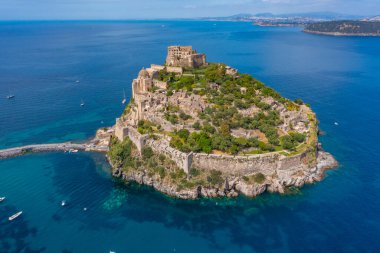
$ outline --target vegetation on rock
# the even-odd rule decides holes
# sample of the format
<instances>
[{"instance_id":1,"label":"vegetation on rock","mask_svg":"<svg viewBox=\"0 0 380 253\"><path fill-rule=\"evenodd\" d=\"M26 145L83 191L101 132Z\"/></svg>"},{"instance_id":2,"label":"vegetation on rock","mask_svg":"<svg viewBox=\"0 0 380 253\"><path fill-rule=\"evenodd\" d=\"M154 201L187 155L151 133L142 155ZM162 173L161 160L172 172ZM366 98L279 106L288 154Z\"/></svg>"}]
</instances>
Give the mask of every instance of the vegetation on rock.
<instances>
[{"instance_id":1,"label":"vegetation on rock","mask_svg":"<svg viewBox=\"0 0 380 253\"><path fill-rule=\"evenodd\" d=\"M305 29L306 32L311 32L331 34L341 34L356 35L354 34L363 35L375 35L380 36L380 22L359 21L355 21L351 20L352 21L332 21L313 23L306 26Z\"/></svg>"}]
</instances>

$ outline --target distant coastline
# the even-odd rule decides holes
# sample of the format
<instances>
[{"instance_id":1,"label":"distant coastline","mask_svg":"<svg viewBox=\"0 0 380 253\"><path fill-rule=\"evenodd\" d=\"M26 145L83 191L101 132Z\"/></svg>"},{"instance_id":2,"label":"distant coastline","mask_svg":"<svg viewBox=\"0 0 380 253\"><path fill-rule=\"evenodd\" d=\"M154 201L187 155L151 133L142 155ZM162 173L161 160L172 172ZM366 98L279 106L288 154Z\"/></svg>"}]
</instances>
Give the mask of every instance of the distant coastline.
<instances>
[{"instance_id":1,"label":"distant coastline","mask_svg":"<svg viewBox=\"0 0 380 253\"><path fill-rule=\"evenodd\" d=\"M313 31L305 29L302 31L305 33L321 35L343 37L353 37L351 36L360 37L380 37L380 34L376 34L362 33L350 33L332 32L323 32Z\"/></svg>"},{"instance_id":2,"label":"distant coastline","mask_svg":"<svg viewBox=\"0 0 380 253\"><path fill-rule=\"evenodd\" d=\"M307 25L303 31L306 33L334 36L348 36L367 37L371 37L380 36L380 22L376 21L363 21L348 20L344 21L336 21L320 22Z\"/></svg>"}]
</instances>

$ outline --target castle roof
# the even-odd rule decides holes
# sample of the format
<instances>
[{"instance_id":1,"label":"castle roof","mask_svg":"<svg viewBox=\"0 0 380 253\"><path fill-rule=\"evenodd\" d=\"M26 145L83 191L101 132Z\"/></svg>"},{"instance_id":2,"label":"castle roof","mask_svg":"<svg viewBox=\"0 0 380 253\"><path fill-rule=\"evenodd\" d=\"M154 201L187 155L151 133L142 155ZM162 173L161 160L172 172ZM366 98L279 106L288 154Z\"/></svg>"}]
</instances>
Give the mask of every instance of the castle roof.
<instances>
[{"instance_id":1,"label":"castle roof","mask_svg":"<svg viewBox=\"0 0 380 253\"><path fill-rule=\"evenodd\" d=\"M149 78L149 74L147 70L144 68L143 67L140 71L138 76L141 77L145 78Z\"/></svg>"}]
</instances>

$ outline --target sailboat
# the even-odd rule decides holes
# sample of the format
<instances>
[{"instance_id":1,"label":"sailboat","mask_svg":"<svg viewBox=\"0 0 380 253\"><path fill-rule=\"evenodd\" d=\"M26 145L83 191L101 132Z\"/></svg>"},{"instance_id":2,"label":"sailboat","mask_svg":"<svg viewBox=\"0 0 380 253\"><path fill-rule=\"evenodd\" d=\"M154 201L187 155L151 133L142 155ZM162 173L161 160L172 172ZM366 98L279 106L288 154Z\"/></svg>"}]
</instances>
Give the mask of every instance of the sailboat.
<instances>
[{"instance_id":1,"label":"sailboat","mask_svg":"<svg viewBox=\"0 0 380 253\"><path fill-rule=\"evenodd\" d=\"M80 105L82 108L85 104L83 100L84 99L81 99L81 103Z\"/></svg>"},{"instance_id":2,"label":"sailboat","mask_svg":"<svg viewBox=\"0 0 380 253\"><path fill-rule=\"evenodd\" d=\"M123 88L123 97L122 104L124 105L126 102L125 90Z\"/></svg>"}]
</instances>

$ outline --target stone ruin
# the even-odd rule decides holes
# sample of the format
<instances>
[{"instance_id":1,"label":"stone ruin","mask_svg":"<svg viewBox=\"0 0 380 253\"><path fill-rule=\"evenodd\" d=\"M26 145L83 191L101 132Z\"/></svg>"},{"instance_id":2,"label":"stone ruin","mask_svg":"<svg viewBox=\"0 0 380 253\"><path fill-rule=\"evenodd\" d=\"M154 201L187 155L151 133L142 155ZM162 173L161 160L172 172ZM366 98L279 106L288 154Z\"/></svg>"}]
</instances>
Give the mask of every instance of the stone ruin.
<instances>
[{"instance_id":1,"label":"stone ruin","mask_svg":"<svg viewBox=\"0 0 380 253\"><path fill-rule=\"evenodd\" d=\"M208 63L206 63L206 58L205 54L200 54L193 50L192 46L171 46L169 47L168 48L168 54L166 60L166 65L168 66L185 67L190 67L192 68L204 66Z\"/></svg>"}]
</instances>

